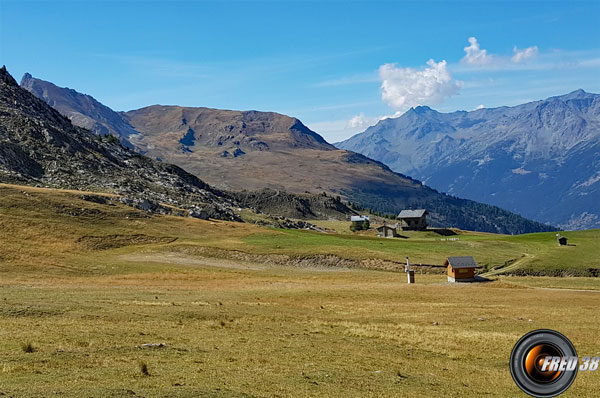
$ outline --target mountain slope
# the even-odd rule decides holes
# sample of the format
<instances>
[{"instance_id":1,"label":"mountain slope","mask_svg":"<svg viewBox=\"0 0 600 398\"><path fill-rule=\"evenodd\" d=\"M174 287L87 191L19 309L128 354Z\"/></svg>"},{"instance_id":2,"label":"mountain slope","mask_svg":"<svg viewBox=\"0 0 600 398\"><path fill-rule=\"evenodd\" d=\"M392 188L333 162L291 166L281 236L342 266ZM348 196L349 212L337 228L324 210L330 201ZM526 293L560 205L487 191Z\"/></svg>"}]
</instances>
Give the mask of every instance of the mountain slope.
<instances>
[{"instance_id":1,"label":"mountain slope","mask_svg":"<svg viewBox=\"0 0 600 398\"><path fill-rule=\"evenodd\" d=\"M104 139L82 128L73 126L69 120L35 96L18 86L15 81L3 66L0 70L0 182L15 183L73 189L116 193L124 196L124 202L144 209L170 213L169 205L197 211L199 206L212 217L232 220L237 218L230 208L233 204L228 197L177 166L159 163L120 145L117 140Z\"/></svg>"},{"instance_id":2,"label":"mountain slope","mask_svg":"<svg viewBox=\"0 0 600 398\"><path fill-rule=\"evenodd\" d=\"M300 193L308 191L315 193L327 192L378 211L393 213L405 208L426 207L429 211L434 225L494 232L517 233L550 230L548 226L533 222L498 208L441 194L413 179L391 171L387 166L356 153L337 149L295 118L271 112L216 110L218 109L154 105L142 109L118 113L124 123L133 127L137 133L127 136L131 143L144 154L182 167L221 189L236 190L269 188L273 190ZM60 109L64 95L41 98Z\"/></svg>"},{"instance_id":3,"label":"mountain slope","mask_svg":"<svg viewBox=\"0 0 600 398\"><path fill-rule=\"evenodd\" d=\"M87 129L97 134L102 135L111 134L119 137L121 142L127 146L131 146L127 140L131 135L136 133L135 129L125 122L121 116L116 112L97 101L93 97L79 93L75 90L62 88L58 87L52 83L34 78L27 72L22 78L20 86L42 99L61 113L66 116L76 125Z\"/></svg>"},{"instance_id":4,"label":"mountain slope","mask_svg":"<svg viewBox=\"0 0 600 398\"><path fill-rule=\"evenodd\" d=\"M570 228L600 228L600 96L579 90L569 94L517 106L475 110L470 112L439 113L427 107L417 107L394 119L387 119L336 145L341 148L353 150L388 164L393 170L408 173L422 179L429 185L444 192L503 207L540 221Z\"/></svg>"}]
</instances>

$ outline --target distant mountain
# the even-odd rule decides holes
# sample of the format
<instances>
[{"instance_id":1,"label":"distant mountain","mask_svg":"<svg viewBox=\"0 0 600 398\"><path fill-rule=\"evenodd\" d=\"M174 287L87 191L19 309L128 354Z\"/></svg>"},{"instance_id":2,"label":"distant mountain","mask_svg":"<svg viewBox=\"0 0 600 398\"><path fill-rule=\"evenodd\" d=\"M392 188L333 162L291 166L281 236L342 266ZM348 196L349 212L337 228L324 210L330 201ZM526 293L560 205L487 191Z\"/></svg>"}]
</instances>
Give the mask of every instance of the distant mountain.
<instances>
[{"instance_id":1,"label":"distant mountain","mask_svg":"<svg viewBox=\"0 0 600 398\"><path fill-rule=\"evenodd\" d=\"M425 106L411 109L398 118L386 119L345 141L335 144L340 148L358 152L387 164L395 171L410 174L425 181L428 185L447 193L499 206L536 220L569 229L600 228L600 95L577 90L569 94L517 106L477 110L469 112L440 113Z\"/></svg>"},{"instance_id":2,"label":"distant mountain","mask_svg":"<svg viewBox=\"0 0 600 398\"><path fill-rule=\"evenodd\" d=\"M275 192L284 191L295 193L327 193L341 196L353 202L377 211L393 213L405 208L428 208L433 225L493 232L516 233L551 230L549 226L533 222L499 208L442 194L409 177L393 172L383 164L356 153L337 149L295 118L270 112L216 110L218 109L155 105L127 112L111 112L110 116L119 115L121 122L107 117L96 121L109 124L110 128L132 143L137 150L153 158L176 164L193 173L217 188L236 191L268 188ZM78 101L71 101L72 97L87 96L72 94L70 89L60 89L70 93L46 90L42 99L59 110L66 109L65 116L83 114L93 118L107 107L94 100L85 103L93 105L91 109L80 109ZM37 81L24 86L47 86L51 84L27 76L26 82ZM239 196L250 203L258 198L271 196ZM119 126L131 126L136 132L131 132L128 127L122 133ZM73 121L76 125L79 119L73 116Z\"/></svg>"}]
</instances>

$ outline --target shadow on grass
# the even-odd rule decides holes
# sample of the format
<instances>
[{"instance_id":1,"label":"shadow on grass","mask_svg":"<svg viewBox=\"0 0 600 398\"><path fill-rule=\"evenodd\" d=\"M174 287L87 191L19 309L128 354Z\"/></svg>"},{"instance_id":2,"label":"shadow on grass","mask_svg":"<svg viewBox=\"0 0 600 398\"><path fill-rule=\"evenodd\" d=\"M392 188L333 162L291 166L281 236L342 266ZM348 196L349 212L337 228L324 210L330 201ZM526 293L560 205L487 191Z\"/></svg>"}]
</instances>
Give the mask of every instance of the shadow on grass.
<instances>
[{"instance_id":1,"label":"shadow on grass","mask_svg":"<svg viewBox=\"0 0 600 398\"><path fill-rule=\"evenodd\" d=\"M439 235L446 236L451 236L456 235L458 234L454 231L449 229L443 228L431 228L427 230L435 233Z\"/></svg>"}]
</instances>

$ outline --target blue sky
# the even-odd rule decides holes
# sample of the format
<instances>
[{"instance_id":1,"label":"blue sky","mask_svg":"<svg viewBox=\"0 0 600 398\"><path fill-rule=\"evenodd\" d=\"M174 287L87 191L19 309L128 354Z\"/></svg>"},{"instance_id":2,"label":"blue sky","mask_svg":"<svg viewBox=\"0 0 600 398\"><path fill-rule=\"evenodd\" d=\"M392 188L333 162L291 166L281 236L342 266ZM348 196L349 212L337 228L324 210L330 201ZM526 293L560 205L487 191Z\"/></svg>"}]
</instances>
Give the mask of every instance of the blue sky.
<instances>
[{"instance_id":1,"label":"blue sky","mask_svg":"<svg viewBox=\"0 0 600 398\"><path fill-rule=\"evenodd\" d=\"M346 138L382 118L400 114L412 106L425 104L441 111L512 105L581 89L600 93L600 1L357 2L341 1L298 2L102 1L21 1L0 0L0 60L19 81L24 72L88 94L116 110L129 110L153 104L173 104L231 109L275 111L297 117L331 142Z\"/></svg>"}]
</instances>

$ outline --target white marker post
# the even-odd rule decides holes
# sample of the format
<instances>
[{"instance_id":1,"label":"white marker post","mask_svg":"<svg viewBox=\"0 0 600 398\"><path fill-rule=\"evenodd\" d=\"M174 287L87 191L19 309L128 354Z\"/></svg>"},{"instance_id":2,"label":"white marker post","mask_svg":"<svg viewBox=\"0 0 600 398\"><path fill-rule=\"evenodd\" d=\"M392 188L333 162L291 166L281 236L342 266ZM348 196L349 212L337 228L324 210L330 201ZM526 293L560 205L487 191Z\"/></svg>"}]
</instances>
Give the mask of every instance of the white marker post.
<instances>
[{"instance_id":1,"label":"white marker post","mask_svg":"<svg viewBox=\"0 0 600 398\"><path fill-rule=\"evenodd\" d=\"M406 262L405 271L407 274L407 280L408 284L414 284L415 282L414 274L414 270L410 270L410 266L409 259L410 258L406 257Z\"/></svg>"}]
</instances>

